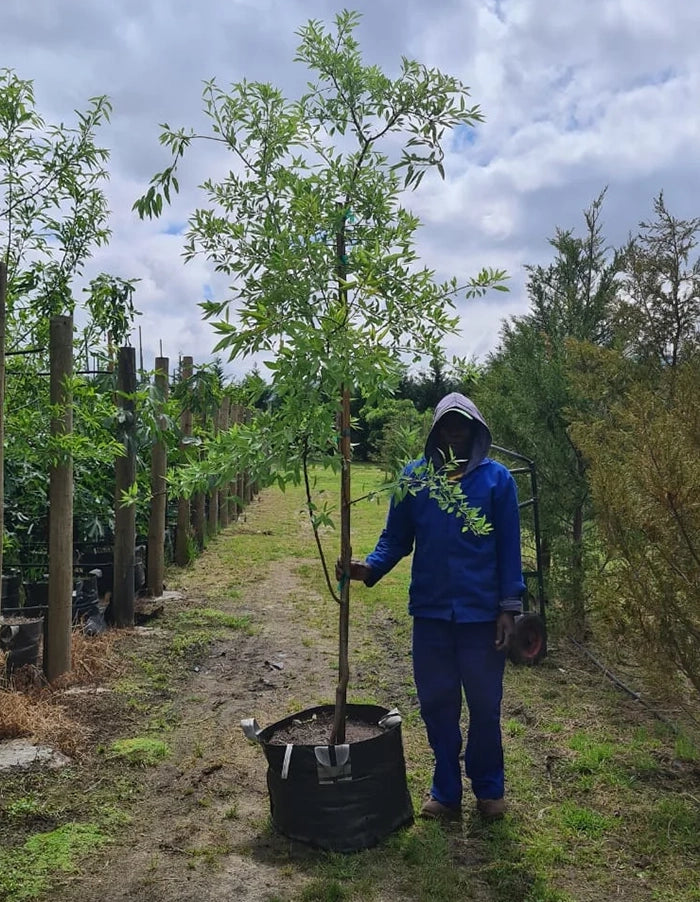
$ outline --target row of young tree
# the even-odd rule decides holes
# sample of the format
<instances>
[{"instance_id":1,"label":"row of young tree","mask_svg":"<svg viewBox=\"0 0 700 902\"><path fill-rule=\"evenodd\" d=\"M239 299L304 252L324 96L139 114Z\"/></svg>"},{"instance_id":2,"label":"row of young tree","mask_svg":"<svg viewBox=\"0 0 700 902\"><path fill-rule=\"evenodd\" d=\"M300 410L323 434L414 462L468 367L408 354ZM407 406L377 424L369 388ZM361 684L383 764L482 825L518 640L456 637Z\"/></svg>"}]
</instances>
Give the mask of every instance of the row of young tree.
<instances>
[{"instance_id":1,"label":"row of young tree","mask_svg":"<svg viewBox=\"0 0 700 902\"><path fill-rule=\"evenodd\" d=\"M24 580L41 579L47 570L49 529L49 474L53 466L70 459L74 477L73 507L75 555L82 547L112 544L116 511L121 503L135 506L136 534L144 543L149 529L151 449L161 443L173 468L197 456L199 443L235 419L246 395L245 384L226 379L220 363L184 367L181 359L165 384L141 366L129 401L136 427L131 438L136 456L135 481L124 498L115 498L115 464L124 454L124 407L117 382L117 349L129 341L137 314L134 302L135 280L103 272L85 285L84 266L96 249L110 241L109 214L105 191L109 153L99 142L99 132L109 120L111 108L105 96L93 99L72 125L47 123L37 110L32 83L5 69L0 72L0 533L0 571L20 570ZM74 334L73 373L64 389L71 398L71 434L55 434L51 422L65 413L50 399L50 325L52 318L77 312L82 325ZM194 503L191 518L177 530L178 498L169 498L169 553L182 564L197 551L217 525L202 526Z\"/></svg>"},{"instance_id":2,"label":"row of young tree","mask_svg":"<svg viewBox=\"0 0 700 902\"><path fill-rule=\"evenodd\" d=\"M606 244L601 219L603 194L586 210L583 234L558 229L551 241L555 257L549 265L528 267L529 313L504 325L499 348L488 358L477 394L489 411L498 436L537 461L540 473L542 520L553 593L563 600L569 628L578 635L595 626L613 647L628 650L666 681L680 673L700 690L700 612L696 590L700 582L700 412L700 259L697 254L700 220L675 218L661 194L653 202L654 217L640 223L624 248L614 250Z\"/></svg>"}]
</instances>

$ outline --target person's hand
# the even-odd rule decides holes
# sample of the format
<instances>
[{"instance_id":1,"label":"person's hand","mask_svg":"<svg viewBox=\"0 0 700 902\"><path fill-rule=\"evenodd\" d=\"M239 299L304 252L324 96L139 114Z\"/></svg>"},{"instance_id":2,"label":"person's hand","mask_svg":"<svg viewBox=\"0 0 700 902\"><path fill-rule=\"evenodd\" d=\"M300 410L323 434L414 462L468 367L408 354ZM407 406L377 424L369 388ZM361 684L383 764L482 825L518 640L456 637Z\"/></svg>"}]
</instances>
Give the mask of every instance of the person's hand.
<instances>
[{"instance_id":1,"label":"person's hand","mask_svg":"<svg viewBox=\"0 0 700 902\"><path fill-rule=\"evenodd\" d=\"M496 649L504 651L508 650L515 626L515 617L514 613L505 611L499 614L496 623L496 636L495 645Z\"/></svg>"},{"instance_id":2,"label":"person's hand","mask_svg":"<svg viewBox=\"0 0 700 902\"><path fill-rule=\"evenodd\" d=\"M365 562L353 558L350 563L350 580L365 581L371 574L371 569ZM335 568L335 573L336 579L340 581L343 575L341 560L337 560Z\"/></svg>"}]
</instances>

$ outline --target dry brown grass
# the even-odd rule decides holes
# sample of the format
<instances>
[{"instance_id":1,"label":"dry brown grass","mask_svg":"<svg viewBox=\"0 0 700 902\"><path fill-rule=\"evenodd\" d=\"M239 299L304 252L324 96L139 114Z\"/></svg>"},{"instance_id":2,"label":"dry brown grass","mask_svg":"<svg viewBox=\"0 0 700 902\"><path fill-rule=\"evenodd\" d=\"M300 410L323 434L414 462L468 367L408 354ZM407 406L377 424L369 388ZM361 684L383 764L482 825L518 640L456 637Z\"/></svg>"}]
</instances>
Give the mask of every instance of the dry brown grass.
<instances>
[{"instance_id":1,"label":"dry brown grass","mask_svg":"<svg viewBox=\"0 0 700 902\"><path fill-rule=\"evenodd\" d=\"M115 653L115 644L122 636L112 631L99 636L89 638L76 631L72 637L72 670L50 685L46 683L38 668L26 666L17 670L8 682L0 687L0 740L27 737L34 741L47 744L73 757L79 756L88 736L88 731L66 712L61 691L69 687L95 685L113 679L123 671L124 666ZM6 656L0 652L0 672L4 676Z\"/></svg>"},{"instance_id":2,"label":"dry brown grass","mask_svg":"<svg viewBox=\"0 0 700 902\"><path fill-rule=\"evenodd\" d=\"M36 697L14 690L0 690L0 739L8 739L26 737L35 742L46 744L61 751L70 756L79 756L88 732L68 716L62 706L56 704L55 697Z\"/></svg>"},{"instance_id":3,"label":"dry brown grass","mask_svg":"<svg viewBox=\"0 0 700 902\"><path fill-rule=\"evenodd\" d=\"M57 688L79 685L96 685L119 676L125 671L125 665L116 654L115 646L125 635L124 631L110 630L97 637L86 637L81 631L74 632L72 638L72 669L70 673L63 676L56 683Z\"/></svg>"}]
</instances>

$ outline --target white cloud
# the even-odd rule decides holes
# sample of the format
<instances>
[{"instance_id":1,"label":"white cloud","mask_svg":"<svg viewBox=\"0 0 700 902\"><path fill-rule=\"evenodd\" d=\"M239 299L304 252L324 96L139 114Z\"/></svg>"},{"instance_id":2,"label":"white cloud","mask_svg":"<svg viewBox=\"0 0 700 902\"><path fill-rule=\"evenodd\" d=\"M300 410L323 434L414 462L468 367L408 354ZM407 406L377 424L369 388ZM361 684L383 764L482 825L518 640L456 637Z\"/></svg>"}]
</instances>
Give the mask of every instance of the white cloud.
<instances>
[{"instance_id":1,"label":"white cloud","mask_svg":"<svg viewBox=\"0 0 700 902\"><path fill-rule=\"evenodd\" d=\"M496 342L503 318L526 310L523 265L548 260L548 239L556 227L580 227L582 209L608 185L604 218L610 242L619 243L651 209L652 197L663 188L671 211L680 216L696 215L700 184L700 59L696 47L700 26L700 5L686 0L589 0L577 3L546 0L359 0L353 5L364 14L358 35L367 58L395 72L402 53L461 76L487 118L468 140L457 138L448 154L446 182L429 176L409 203L425 222L419 238L423 260L441 276L472 274L483 265L507 268L511 274L512 294L461 306L463 335L449 350L468 356L485 354ZM183 192L159 223L140 222L130 206L168 157L158 143L159 123L201 125L200 95L203 81L214 76L222 87L241 78L270 80L291 95L303 88L306 73L293 60L297 29L311 16L329 21L337 8L327 0L104 0L5 0L0 6L0 59L24 78L34 79L39 109L48 121L66 120L94 94L110 94L115 117L102 136L112 151L110 186L113 240L91 260L86 278L102 270L140 280L136 296L145 354L154 355L162 345L167 357L189 352L199 361L210 359L214 336L197 305L210 285L218 296L227 288L201 259L183 266L178 231L199 199L194 187L207 173L224 171L230 163L209 146L199 145L182 174ZM250 363L235 364L230 372L244 373Z\"/></svg>"}]
</instances>

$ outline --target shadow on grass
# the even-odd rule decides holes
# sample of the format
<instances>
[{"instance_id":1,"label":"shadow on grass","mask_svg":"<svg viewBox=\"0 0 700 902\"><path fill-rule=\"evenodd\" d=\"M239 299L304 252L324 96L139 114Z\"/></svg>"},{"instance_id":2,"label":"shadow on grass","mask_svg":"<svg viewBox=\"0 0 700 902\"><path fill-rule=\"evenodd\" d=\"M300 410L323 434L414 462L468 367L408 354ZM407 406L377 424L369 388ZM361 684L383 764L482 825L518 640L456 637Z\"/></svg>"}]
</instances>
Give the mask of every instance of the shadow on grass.
<instances>
[{"instance_id":1,"label":"shadow on grass","mask_svg":"<svg viewBox=\"0 0 700 902\"><path fill-rule=\"evenodd\" d=\"M466 812L462 823L445 825L419 820L412 826L401 829L371 849L345 854L318 849L288 839L276 832L269 821L249 845L248 852L256 860L281 869L291 867L310 881L304 891L293 899L306 900L354 900L381 897L391 885L399 898L425 902L531 902L557 902L563 898L548 888L547 884L523 859L518 823L511 815L499 822L485 824L481 818Z\"/></svg>"},{"instance_id":2,"label":"shadow on grass","mask_svg":"<svg viewBox=\"0 0 700 902\"><path fill-rule=\"evenodd\" d=\"M504 819L487 823L475 813L464 820L464 841L472 848L472 855L478 856L480 877L490 888L492 902L563 902L567 897L550 888L547 881L523 855L523 842L517 817L513 814L507 815Z\"/></svg>"}]
</instances>

